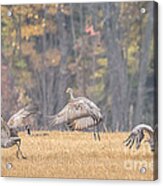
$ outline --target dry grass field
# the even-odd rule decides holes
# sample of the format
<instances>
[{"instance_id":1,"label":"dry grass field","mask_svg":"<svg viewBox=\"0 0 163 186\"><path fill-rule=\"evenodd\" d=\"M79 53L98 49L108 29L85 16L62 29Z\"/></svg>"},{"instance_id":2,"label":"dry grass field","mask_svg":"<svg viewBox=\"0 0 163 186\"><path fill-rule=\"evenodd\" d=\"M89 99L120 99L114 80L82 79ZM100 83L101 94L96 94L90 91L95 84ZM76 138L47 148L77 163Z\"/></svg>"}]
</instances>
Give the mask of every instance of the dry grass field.
<instances>
[{"instance_id":1,"label":"dry grass field","mask_svg":"<svg viewBox=\"0 0 163 186\"><path fill-rule=\"evenodd\" d=\"M15 155L16 150L16 146L8 149L2 149L2 176L27 177L44 177L67 178L84 178L105 179L109 179L150 180L154 180L153 171L153 155L147 143L143 143L140 150L136 151L134 147L131 151L123 145L123 141L128 135L128 133L101 133L101 141L94 141L92 133L76 132L50 132L44 131L40 132L37 131L33 132L34 136L28 136L24 133L20 133L22 140L22 150L27 159L17 159ZM8 170L6 167L6 163L12 163L12 168ZM142 167L146 169L146 173L141 173ZM42 132L49 134L45 136L41 136ZM34 134L41 134L39 135Z\"/></svg>"}]
</instances>

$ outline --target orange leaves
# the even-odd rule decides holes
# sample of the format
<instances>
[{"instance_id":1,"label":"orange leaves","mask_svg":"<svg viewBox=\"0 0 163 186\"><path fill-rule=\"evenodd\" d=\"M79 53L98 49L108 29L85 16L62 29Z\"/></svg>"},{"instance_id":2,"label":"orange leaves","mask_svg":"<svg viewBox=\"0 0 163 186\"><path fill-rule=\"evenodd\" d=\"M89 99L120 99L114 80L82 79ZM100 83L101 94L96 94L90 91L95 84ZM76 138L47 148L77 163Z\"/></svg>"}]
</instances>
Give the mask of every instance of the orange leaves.
<instances>
[{"instance_id":1,"label":"orange leaves","mask_svg":"<svg viewBox=\"0 0 163 186\"><path fill-rule=\"evenodd\" d=\"M59 4L53 4L49 5L45 8L47 8L47 12L52 15L55 15L57 13L58 5Z\"/></svg>"},{"instance_id":2,"label":"orange leaves","mask_svg":"<svg viewBox=\"0 0 163 186\"><path fill-rule=\"evenodd\" d=\"M85 31L88 35L93 36L97 36L101 33L95 31L93 25L88 26L88 24L85 29Z\"/></svg>"},{"instance_id":3,"label":"orange leaves","mask_svg":"<svg viewBox=\"0 0 163 186\"><path fill-rule=\"evenodd\" d=\"M22 29L22 38L25 38L23 37L27 38L31 36L36 36L43 35L44 31L44 29L42 25L43 24L38 24L36 25L31 25L23 26Z\"/></svg>"}]
</instances>

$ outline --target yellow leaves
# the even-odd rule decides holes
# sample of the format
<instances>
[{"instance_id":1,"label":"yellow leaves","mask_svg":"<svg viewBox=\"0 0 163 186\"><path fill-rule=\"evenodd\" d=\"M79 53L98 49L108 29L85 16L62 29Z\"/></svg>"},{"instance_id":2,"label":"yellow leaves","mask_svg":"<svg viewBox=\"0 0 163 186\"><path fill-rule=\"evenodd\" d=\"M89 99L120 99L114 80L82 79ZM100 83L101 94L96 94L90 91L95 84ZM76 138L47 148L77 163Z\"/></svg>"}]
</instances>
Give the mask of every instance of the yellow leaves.
<instances>
[{"instance_id":1,"label":"yellow leaves","mask_svg":"<svg viewBox=\"0 0 163 186\"><path fill-rule=\"evenodd\" d=\"M106 71L104 68L102 68L96 71L95 72L93 76L95 77L93 78L100 78L104 76Z\"/></svg>"},{"instance_id":2,"label":"yellow leaves","mask_svg":"<svg viewBox=\"0 0 163 186\"><path fill-rule=\"evenodd\" d=\"M44 29L43 29L41 24L39 25L37 24L36 26L34 25L23 26L22 29L22 37L26 37L35 36L43 35L44 31Z\"/></svg>"},{"instance_id":3,"label":"yellow leaves","mask_svg":"<svg viewBox=\"0 0 163 186\"><path fill-rule=\"evenodd\" d=\"M21 60L17 60L14 65L16 65L14 66L20 69L23 70L27 67L26 61L23 59L19 59Z\"/></svg>"},{"instance_id":4,"label":"yellow leaves","mask_svg":"<svg viewBox=\"0 0 163 186\"><path fill-rule=\"evenodd\" d=\"M108 67L107 69L108 63L108 62L107 58L99 58L101 59L97 59L97 62L98 66L96 70L94 70L90 76L90 80L93 81L95 81L97 84L97 82L101 82L103 85L103 76L104 78L106 74Z\"/></svg>"},{"instance_id":5,"label":"yellow leaves","mask_svg":"<svg viewBox=\"0 0 163 186\"><path fill-rule=\"evenodd\" d=\"M139 51L139 47L136 42L135 42L131 43L131 44L128 48L128 63L129 71L134 72L135 73L138 69L138 62L136 57L134 56L138 55Z\"/></svg>"},{"instance_id":6,"label":"yellow leaves","mask_svg":"<svg viewBox=\"0 0 163 186\"><path fill-rule=\"evenodd\" d=\"M36 19L40 18L39 17L38 14L34 15L35 20Z\"/></svg>"},{"instance_id":7,"label":"yellow leaves","mask_svg":"<svg viewBox=\"0 0 163 186\"><path fill-rule=\"evenodd\" d=\"M28 40L29 37L34 36L38 36L43 35L44 31L43 26L42 28L42 24L38 24L36 25L32 25L22 26L21 28L21 32L22 38L26 38ZM16 30L14 30L11 35L13 36L11 37L16 37Z\"/></svg>"},{"instance_id":8,"label":"yellow leaves","mask_svg":"<svg viewBox=\"0 0 163 186\"><path fill-rule=\"evenodd\" d=\"M97 60L97 62L100 66L107 67L108 63L108 59L106 58L101 58Z\"/></svg>"},{"instance_id":9,"label":"yellow leaves","mask_svg":"<svg viewBox=\"0 0 163 186\"><path fill-rule=\"evenodd\" d=\"M100 96L100 93L101 95L104 90L104 83L100 82L101 83L95 83L97 84L88 87L87 90L89 95L94 95L98 97Z\"/></svg>"},{"instance_id":10,"label":"yellow leaves","mask_svg":"<svg viewBox=\"0 0 163 186\"><path fill-rule=\"evenodd\" d=\"M1 16L4 17L7 15L8 9L6 6L1 6Z\"/></svg>"},{"instance_id":11,"label":"yellow leaves","mask_svg":"<svg viewBox=\"0 0 163 186\"><path fill-rule=\"evenodd\" d=\"M14 42L12 42L12 47L15 47L16 45L16 43Z\"/></svg>"},{"instance_id":12,"label":"yellow leaves","mask_svg":"<svg viewBox=\"0 0 163 186\"><path fill-rule=\"evenodd\" d=\"M132 53L132 54L138 51L139 49L139 47L137 43L136 42L132 42L132 45L128 48L128 52Z\"/></svg>"},{"instance_id":13,"label":"yellow leaves","mask_svg":"<svg viewBox=\"0 0 163 186\"><path fill-rule=\"evenodd\" d=\"M21 105L27 105L31 100L32 99L28 97L26 92L24 88L22 87L17 87L17 91L18 95L17 103Z\"/></svg>"},{"instance_id":14,"label":"yellow leaves","mask_svg":"<svg viewBox=\"0 0 163 186\"><path fill-rule=\"evenodd\" d=\"M57 11L58 5L59 4L53 4L47 7L47 12L52 15L55 15L56 14L58 10Z\"/></svg>"},{"instance_id":15,"label":"yellow leaves","mask_svg":"<svg viewBox=\"0 0 163 186\"><path fill-rule=\"evenodd\" d=\"M103 18L102 17L104 16L104 12L101 8L98 13L99 17Z\"/></svg>"},{"instance_id":16,"label":"yellow leaves","mask_svg":"<svg viewBox=\"0 0 163 186\"><path fill-rule=\"evenodd\" d=\"M98 42L99 39L97 37L97 41L95 42L94 49L94 54L97 55L101 53L104 53L105 51L105 50L101 44L99 40Z\"/></svg>"},{"instance_id":17,"label":"yellow leaves","mask_svg":"<svg viewBox=\"0 0 163 186\"><path fill-rule=\"evenodd\" d=\"M9 15L9 11L11 11L8 7L4 6L1 6L1 23L2 31L2 35L6 35L5 36L9 34L10 34L11 30L13 30L13 20L11 16L7 16Z\"/></svg>"},{"instance_id":18,"label":"yellow leaves","mask_svg":"<svg viewBox=\"0 0 163 186\"><path fill-rule=\"evenodd\" d=\"M22 46L22 51L23 55L28 56L30 56L30 59L33 64L33 67L36 69L41 69L42 67L42 63L41 59L42 59L40 54L38 54L34 48L34 43L32 42L24 41L23 43L22 41L22 45L21 48Z\"/></svg>"},{"instance_id":19,"label":"yellow leaves","mask_svg":"<svg viewBox=\"0 0 163 186\"><path fill-rule=\"evenodd\" d=\"M15 5L17 6L12 6L12 11L14 15L23 15L25 12L23 6L19 5L21 6L17 5L19 6Z\"/></svg>"},{"instance_id":20,"label":"yellow leaves","mask_svg":"<svg viewBox=\"0 0 163 186\"><path fill-rule=\"evenodd\" d=\"M47 12L48 13L52 15L55 15L58 11L59 8L62 13L63 11L63 13L68 15L69 13L70 15L70 10L69 6L67 6L64 4L53 4L46 6Z\"/></svg>"}]
</instances>

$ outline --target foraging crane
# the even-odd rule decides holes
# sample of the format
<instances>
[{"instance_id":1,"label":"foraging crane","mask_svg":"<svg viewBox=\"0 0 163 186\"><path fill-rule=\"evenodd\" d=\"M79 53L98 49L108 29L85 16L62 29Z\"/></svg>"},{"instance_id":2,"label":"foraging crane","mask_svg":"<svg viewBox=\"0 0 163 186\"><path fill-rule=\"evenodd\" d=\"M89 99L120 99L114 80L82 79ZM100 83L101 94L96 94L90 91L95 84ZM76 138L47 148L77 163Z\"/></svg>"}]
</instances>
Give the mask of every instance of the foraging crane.
<instances>
[{"instance_id":1,"label":"foraging crane","mask_svg":"<svg viewBox=\"0 0 163 186\"><path fill-rule=\"evenodd\" d=\"M38 109L37 105L34 105L30 104L20 110L15 114L11 117L7 123L4 121L2 117L1 118L1 147L4 148L9 148L15 145L17 145L18 148L16 154L17 158L19 158L19 153L23 159L27 159L26 158L23 154L20 148L21 144L21 139L18 135L18 131L17 128L24 125L24 121L23 120L29 116L36 113L38 110Z\"/></svg>"},{"instance_id":2,"label":"foraging crane","mask_svg":"<svg viewBox=\"0 0 163 186\"><path fill-rule=\"evenodd\" d=\"M72 130L81 130L87 128L94 127L94 137L96 140L96 134L98 138L99 141L100 139L99 130L99 126L102 122L102 115L100 110L93 102L88 99L84 97L79 97L75 98L73 94L73 90L70 88L68 88L66 92L67 93L70 95L70 99L66 106L57 114L53 116L49 116L49 122L51 125L52 126L61 124L65 124Z\"/></svg>"},{"instance_id":3,"label":"foraging crane","mask_svg":"<svg viewBox=\"0 0 163 186\"><path fill-rule=\"evenodd\" d=\"M149 139L145 141L149 143L151 151L155 151L155 147L156 147L155 143L157 142L157 129L156 131L157 127L155 130L150 126L145 124L140 124L135 127L134 127L129 136L124 142L127 147L128 145L130 149L131 149L135 141L136 143L136 149L139 149L142 141L144 138L145 137L144 132L146 131L148 133L149 137Z\"/></svg>"}]
</instances>

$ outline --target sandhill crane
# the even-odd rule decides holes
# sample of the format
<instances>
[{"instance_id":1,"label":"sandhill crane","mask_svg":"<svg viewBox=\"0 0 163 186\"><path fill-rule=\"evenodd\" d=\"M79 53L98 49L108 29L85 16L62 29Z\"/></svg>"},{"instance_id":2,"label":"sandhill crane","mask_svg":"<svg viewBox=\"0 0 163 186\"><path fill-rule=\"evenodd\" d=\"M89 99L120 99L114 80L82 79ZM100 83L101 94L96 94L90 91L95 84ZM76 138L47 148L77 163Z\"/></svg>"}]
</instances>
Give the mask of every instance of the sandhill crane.
<instances>
[{"instance_id":1,"label":"sandhill crane","mask_svg":"<svg viewBox=\"0 0 163 186\"><path fill-rule=\"evenodd\" d=\"M72 130L81 130L87 128L94 127L94 137L96 140L96 134L98 138L99 141L100 139L99 130L99 126L102 122L102 115L100 110L93 102L88 99L84 97L79 97L75 98L73 94L73 90L70 88L68 88L66 92L67 93L70 95L70 99L66 106L57 114L53 116L49 116L49 122L52 126L61 124L65 124Z\"/></svg>"},{"instance_id":2,"label":"sandhill crane","mask_svg":"<svg viewBox=\"0 0 163 186\"><path fill-rule=\"evenodd\" d=\"M24 125L24 121L23 120L32 114L35 114L38 110L38 109L37 105L30 104L20 110L15 114L11 117L7 123L4 121L2 117L1 118L1 147L4 148L9 148L15 145L17 145L18 148L16 154L17 158L19 158L19 153L24 160L26 158L23 154L20 148L21 144L21 139L18 135L18 131L17 128Z\"/></svg>"},{"instance_id":3,"label":"sandhill crane","mask_svg":"<svg viewBox=\"0 0 163 186\"><path fill-rule=\"evenodd\" d=\"M156 148L155 144L157 141L157 128L154 130L151 126L144 124L140 124L135 127L134 127L129 136L124 142L127 147L128 145L130 149L131 149L135 141L136 143L136 149L139 149L142 141L144 138L145 137L144 132L146 131L149 135L149 139L145 141L149 143L151 151L155 151L155 146Z\"/></svg>"}]
</instances>

